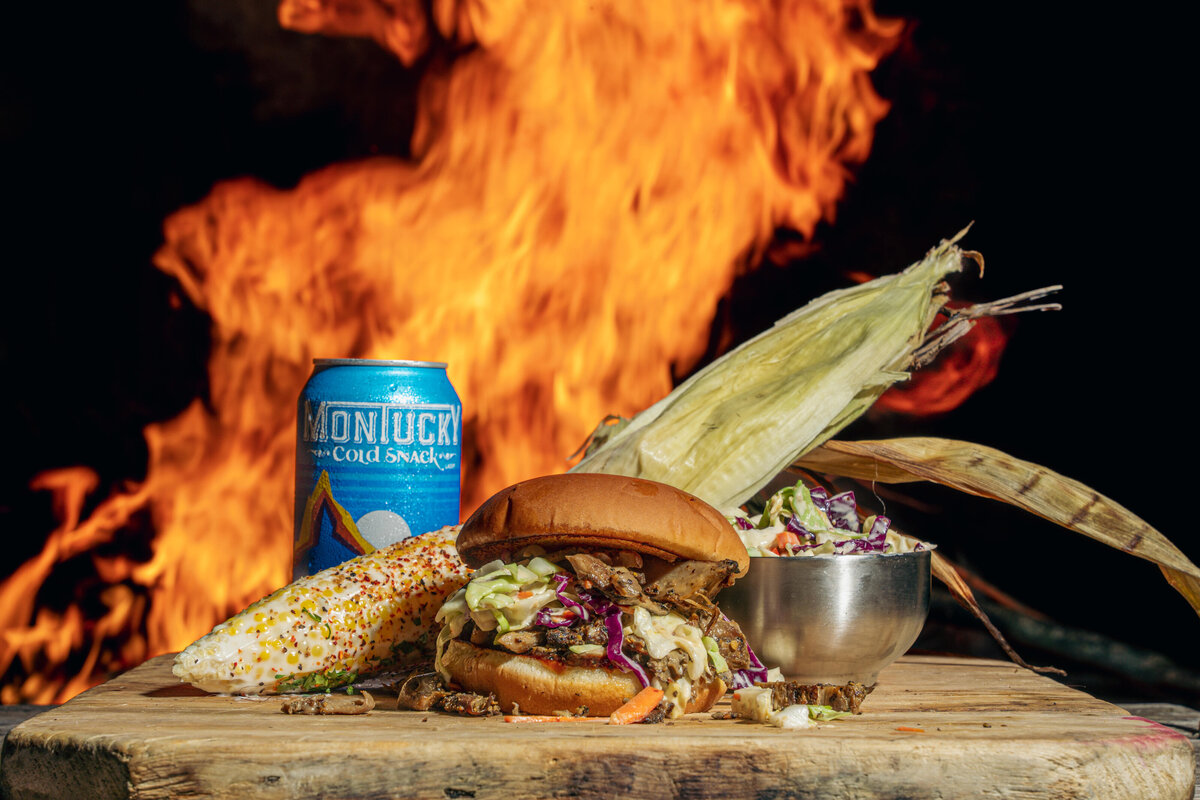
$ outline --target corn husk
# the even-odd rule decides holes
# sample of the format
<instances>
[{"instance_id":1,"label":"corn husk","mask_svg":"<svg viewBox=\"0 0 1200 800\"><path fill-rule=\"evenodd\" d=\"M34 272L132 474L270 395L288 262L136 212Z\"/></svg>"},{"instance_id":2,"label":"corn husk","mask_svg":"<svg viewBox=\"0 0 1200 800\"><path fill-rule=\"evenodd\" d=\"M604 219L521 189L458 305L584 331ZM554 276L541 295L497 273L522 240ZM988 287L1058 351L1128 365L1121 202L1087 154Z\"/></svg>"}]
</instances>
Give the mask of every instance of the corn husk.
<instances>
[{"instance_id":1,"label":"corn husk","mask_svg":"<svg viewBox=\"0 0 1200 800\"><path fill-rule=\"evenodd\" d=\"M796 461L796 467L868 482L895 483L923 480L935 482L971 494L1005 502L1122 551L1155 563L1169 582L1200 615L1200 569L1160 532L1118 503L1083 484L1037 464L1018 459L996 449L968 442L926 437L913 437L873 441L829 441Z\"/></svg>"},{"instance_id":2,"label":"corn husk","mask_svg":"<svg viewBox=\"0 0 1200 800\"><path fill-rule=\"evenodd\" d=\"M736 508L785 469L798 456L828 439L868 409L889 386L906 376L935 316L947 300L943 277L960 270L965 257L981 258L956 246L965 231L935 247L921 260L901 272L820 296L692 376L662 400L616 428L571 471L632 475L668 483L696 495L718 508Z\"/></svg>"},{"instance_id":3,"label":"corn husk","mask_svg":"<svg viewBox=\"0 0 1200 800\"><path fill-rule=\"evenodd\" d=\"M930 361L981 317L1060 308L1057 304L1021 305L1062 288L1055 286L952 312L936 329L929 326L947 299L943 277L960 269L965 257L984 265L980 255L955 246L966 230L933 248L924 259L903 272L822 296L776 323L774 327L717 360L631 420L609 417L596 429L584 458L572 471L621 474L658 480L693 493L721 509L740 506L789 467L877 482L935 481L971 493L1004 501L1159 565L1169 583L1200 613L1200 571L1160 533L1120 505L1076 481L978 444L929 439L850 443L829 440L871 406L888 386ZM934 552L933 572L968 609L972 610L1015 662L1026 666L987 617L953 563ZM1050 666L1033 670L1061 672Z\"/></svg>"}]
</instances>

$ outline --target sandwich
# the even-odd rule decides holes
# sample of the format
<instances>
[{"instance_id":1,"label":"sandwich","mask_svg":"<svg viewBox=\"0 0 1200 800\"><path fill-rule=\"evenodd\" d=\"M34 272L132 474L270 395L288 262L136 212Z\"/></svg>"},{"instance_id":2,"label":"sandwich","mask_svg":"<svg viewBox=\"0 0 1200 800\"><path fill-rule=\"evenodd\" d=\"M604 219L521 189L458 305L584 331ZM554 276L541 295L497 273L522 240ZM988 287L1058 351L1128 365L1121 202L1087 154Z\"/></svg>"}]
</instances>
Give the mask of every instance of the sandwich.
<instances>
[{"instance_id":1,"label":"sandwich","mask_svg":"<svg viewBox=\"0 0 1200 800\"><path fill-rule=\"evenodd\" d=\"M606 716L650 685L664 692L658 719L708 710L740 674L762 671L737 624L722 615L714 596L747 570L750 558L738 535L721 513L692 495L661 483L616 475L579 473L542 477L513 485L490 498L464 524L455 543L461 558L475 570L469 583L446 600L435 618L441 624L434 666L445 683L469 692L494 696L504 713Z\"/></svg>"}]
</instances>

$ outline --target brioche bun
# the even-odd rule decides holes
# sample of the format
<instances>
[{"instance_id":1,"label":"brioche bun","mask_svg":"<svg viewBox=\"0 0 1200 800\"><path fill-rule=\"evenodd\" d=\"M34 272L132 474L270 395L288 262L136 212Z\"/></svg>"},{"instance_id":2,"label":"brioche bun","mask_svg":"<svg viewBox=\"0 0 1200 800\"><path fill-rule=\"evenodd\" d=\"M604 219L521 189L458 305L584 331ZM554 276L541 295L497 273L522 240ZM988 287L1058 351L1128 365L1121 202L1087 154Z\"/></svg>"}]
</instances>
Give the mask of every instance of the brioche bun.
<instances>
[{"instance_id":1,"label":"brioche bun","mask_svg":"<svg viewBox=\"0 0 1200 800\"><path fill-rule=\"evenodd\" d=\"M441 656L440 665L449 674L452 681L468 691L495 695L502 711L510 714L515 703L523 714L549 715L561 711L573 712L581 706L587 706L587 716L608 716L643 688L634 674L600 667L564 666L522 655L482 648L461 640L450 640ZM692 695L683 713L703 712L712 707L727 689L721 679L714 678L693 683Z\"/></svg>"},{"instance_id":2,"label":"brioche bun","mask_svg":"<svg viewBox=\"0 0 1200 800\"><path fill-rule=\"evenodd\" d=\"M571 547L633 551L667 560L736 561L740 575L747 571L750 557L735 530L720 512L693 495L659 482L622 476L594 473L571 473L531 479L506 488L488 499L464 524L455 543L460 556L470 567L479 567L495 559L510 560L513 553L533 544L550 550Z\"/></svg>"}]
</instances>

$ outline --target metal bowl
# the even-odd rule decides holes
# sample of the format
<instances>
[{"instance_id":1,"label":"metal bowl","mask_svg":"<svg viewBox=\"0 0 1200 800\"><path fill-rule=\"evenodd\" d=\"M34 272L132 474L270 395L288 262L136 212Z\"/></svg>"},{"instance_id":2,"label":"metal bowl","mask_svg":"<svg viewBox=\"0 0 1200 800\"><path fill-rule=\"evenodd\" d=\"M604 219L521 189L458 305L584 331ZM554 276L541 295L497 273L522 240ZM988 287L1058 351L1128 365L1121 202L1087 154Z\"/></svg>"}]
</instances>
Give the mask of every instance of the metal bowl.
<instances>
[{"instance_id":1,"label":"metal bowl","mask_svg":"<svg viewBox=\"0 0 1200 800\"><path fill-rule=\"evenodd\" d=\"M907 650L922 630L930 605L931 554L929 550L898 554L752 558L748 573L717 597L722 610L741 627L753 649L766 667L779 667L787 679L808 683L876 683L879 672Z\"/></svg>"}]
</instances>

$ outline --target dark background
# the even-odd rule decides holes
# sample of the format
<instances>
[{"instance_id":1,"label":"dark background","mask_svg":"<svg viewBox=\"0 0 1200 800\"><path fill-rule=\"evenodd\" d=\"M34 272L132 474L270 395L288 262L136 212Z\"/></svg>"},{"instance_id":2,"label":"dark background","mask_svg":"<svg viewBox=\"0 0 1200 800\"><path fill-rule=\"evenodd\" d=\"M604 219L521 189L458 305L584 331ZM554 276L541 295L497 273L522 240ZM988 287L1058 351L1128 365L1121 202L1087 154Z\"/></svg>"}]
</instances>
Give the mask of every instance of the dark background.
<instances>
[{"instance_id":1,"label":"dark background","mask_svg":"<svg viewBox=\"0 0 1200 800\"><path fill-rule=\"evenodd\" d=\"M886 1L876 10L910 21L904 42L874 73L875 88L893 105L833 224L820 227L815 255L781 267L769 263L739 281L722 312L737 338L751 335L821 290L844 284L846 271L890 272L918 258L930 245L975 221L965 245L985 253L988 273L956 279L955 296L981 301L1061 282L1063 311L1016 319L998 378L949 415L920 419L873 414L845 433L846 438L925 434L973 440L1051 467L1119 500L1200 561L1189 450L1194 440L1191 219L1194 158L1185 148L1185 65L1171 20L1146 14L1118 17L1007 3L942 4ZM46 496L27 491L28 479L43 469L84 463L99 470L102 496L123 481L143 477L147 458L140 431L147 422L171 418L206 389L207 321L150 262L166 215L205 196L217 180L251 174L281 187L328 163L378 154L406 155L417 76L372 42L299 35L278 29L273 2L192 1L123 8L22 7L12 13L0 58L0 131L5 159L5 307L0 338L8 451L0 478L0 530L10 570L37 551L52 523ZM1200 622L1154 566L997 504L929 486L903 490L915 503L883 498L899 526L940 544L943 552L1055 621L1051 626L994 608L998 620L1028 661L1068 667L1071 681L1107 697L1200 702ZM921 646L995 655L983 629L940 594ZM796 273L813 292L796 297Z\"/></svg>"}]
</instances>

